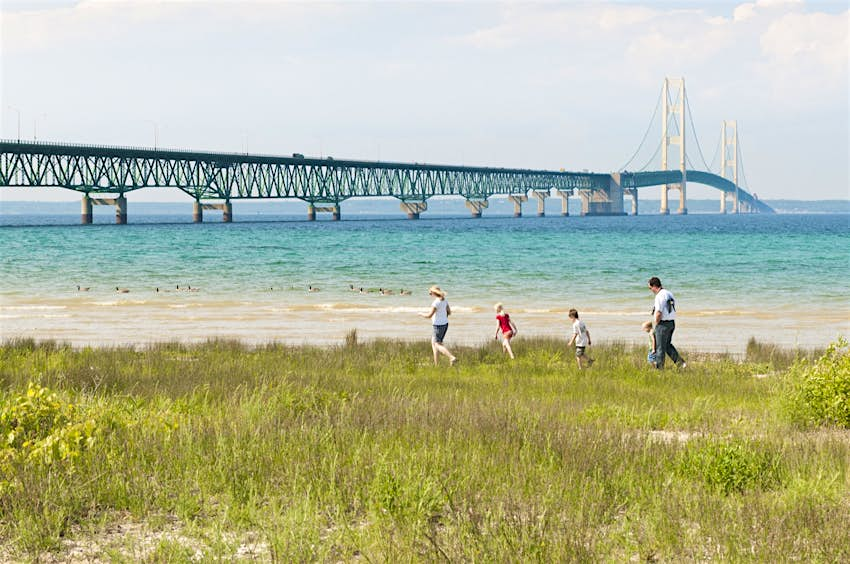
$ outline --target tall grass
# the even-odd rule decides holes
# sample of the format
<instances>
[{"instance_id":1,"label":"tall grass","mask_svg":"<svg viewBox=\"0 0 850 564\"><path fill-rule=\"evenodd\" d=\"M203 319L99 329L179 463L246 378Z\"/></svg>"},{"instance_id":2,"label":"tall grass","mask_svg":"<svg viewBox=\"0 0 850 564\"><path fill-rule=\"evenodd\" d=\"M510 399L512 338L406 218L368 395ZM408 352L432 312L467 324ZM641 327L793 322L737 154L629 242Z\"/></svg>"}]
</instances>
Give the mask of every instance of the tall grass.
<instances>
[{"instance_id":1,"label":"tall grass","mask_svg":"<svg viewBox=\"0 0 850 564\"><path fill-rule=\"evenodd\" d=\"M595 366L580 372L563 342L543 339L516 341L517 361L508 361L497 344L456 350L461 365L432 367L430 343L360 342L353 334L339 347L244 346L227 340L195 345L165 343L142 350L122 348L73 349L56 343L12 342L0 347L0 380L5 408L25 399L30 381L55 392L57 403L74 406L63 422L94 421L93 441L75 446L78 455L34 461L6 449L0 481L0 541L8 559L37 559L46 550L62 555L70 539L102 542L104 530L139 522L159 540L142 549L138 540L102 549L100 556L156 560L233 559L246 538L256 539L265 558L279 560L526 560L551 561L655 559L670 560L847 561L850 557L850 440L846 432L801 430L782 417L777 381L753 376L783 371L790 361L776 352L739 362L724 356L661 373L647 367L643 351L617 343L594 348Z\"/></svg>"}]
</instances>

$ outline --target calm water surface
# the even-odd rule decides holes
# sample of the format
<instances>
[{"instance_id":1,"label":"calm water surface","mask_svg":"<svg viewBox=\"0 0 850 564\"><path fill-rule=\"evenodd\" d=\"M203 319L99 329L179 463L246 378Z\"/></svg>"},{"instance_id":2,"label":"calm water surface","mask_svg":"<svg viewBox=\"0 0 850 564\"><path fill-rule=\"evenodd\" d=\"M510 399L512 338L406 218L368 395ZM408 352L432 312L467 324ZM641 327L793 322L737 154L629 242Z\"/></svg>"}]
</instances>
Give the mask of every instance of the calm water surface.
<instances>
[{"instance_id":1,"label":"calm water surface","mask_svg":"<svg viewBox=\"0 0 850 564\"><path fill-rule=\"evenodd\" d=\"M364 337L428 338L428 322L415 315L428 305L427 286L437 283L448 291L453 311L449 341L475 343L491 337L495 327L491 305L501 300L524 334L565 335L567 328L566 310L577 307L596 340L643 341L639 323L648 318L652 297L645 280L657 274L677 298L680 317L675 340L691 349L741 352L749 336L786 345L823 346L839 334L850 335L850 215L648 216L630 217L424 218L418 221L384 218L310 222L271 216L233 223L174 223L175 216L135 216L130 225L75 225L69 216L6 216L0 231L0 337L52 338L79 344L143 343L167 339L194 341L220 335L249 341L336 342L354 327ZM377 288L390 288L394 295L379 295ZM78 293L77 284L91 289Z\"/></svg>"}]
</instances>

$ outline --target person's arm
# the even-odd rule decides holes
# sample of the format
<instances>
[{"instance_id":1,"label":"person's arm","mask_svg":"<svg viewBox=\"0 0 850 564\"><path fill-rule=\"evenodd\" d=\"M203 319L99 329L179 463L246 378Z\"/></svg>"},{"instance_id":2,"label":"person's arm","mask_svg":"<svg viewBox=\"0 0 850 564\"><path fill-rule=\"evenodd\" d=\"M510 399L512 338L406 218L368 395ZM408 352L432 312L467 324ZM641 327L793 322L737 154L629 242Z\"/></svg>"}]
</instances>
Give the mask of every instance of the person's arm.
<instances>
[{"instance_id":1,"label":"person's arm","mask_svg":"<svg viewBox=\"0 0 850 564\"><path fill-rule=\"evenodd\" d=\"M657 348L656 342L656 338L654 332L650 332L651 338L651 342L652 352L656 352Z\"/></svg>"},{"instance_id":2,"label":"person's arm","mask_svg":"<svg viewBox=\"0 0 850 564\"><path fill-rule=\"evenodd\" d=\"M585 329L585 332L587 336L587 343L589 347L592 343L591 342L591 336L589 330Z\"/></svg>"},{"instance_id":3,"label":"person's arm","mask_svg":"<svg viewBox=\"0 0 850 564\"><path fill-rule=\"evenodd\" d=\"M577 335L576 333L573 333L569 341L567 346L572 346L576 339Z\"/></svg>"},{"instance_id":4,"label":"person's arm","mask_svg":"<svg viewBox=\"0 0 850 564\"><path fill-rule=\"evenodd\" d=\"M500 329L500 324L497 317L497 325L494 338L497 340L498 340L499 333Z\"/></svg>"},{"instance_id":5,"label":"person's arm","mask_svg":"<svg viewBox=\"0 0 850 564\"><path fill-rule=\"evenodd\" d=\"M517 331L516 325L514 324L513 320L509 320L509 321L513 334L516 335Z\"/></svg>"},{"instance_id":6,"label":"person's arm","mask_svg":"<svg viewBox=\"0 0 850 564\"><path fill-rule=\"evenodd\" d=\"M447 316L450 316L451 314L451 309L449 304L447 302L446 307L446 312Z\"/></svg>"},{"instance_id":7,"label":"person's arm","mask_svg":"<svg viewBox=\"0 0 850 564\"><path fill-rule=\"evenodd\" d=\"M436 308L433 306L431 306L430 310L427 314L425 313L420 313L419 315L427 319L433 317L436 312Z\"/></svg>"}]
</instances>

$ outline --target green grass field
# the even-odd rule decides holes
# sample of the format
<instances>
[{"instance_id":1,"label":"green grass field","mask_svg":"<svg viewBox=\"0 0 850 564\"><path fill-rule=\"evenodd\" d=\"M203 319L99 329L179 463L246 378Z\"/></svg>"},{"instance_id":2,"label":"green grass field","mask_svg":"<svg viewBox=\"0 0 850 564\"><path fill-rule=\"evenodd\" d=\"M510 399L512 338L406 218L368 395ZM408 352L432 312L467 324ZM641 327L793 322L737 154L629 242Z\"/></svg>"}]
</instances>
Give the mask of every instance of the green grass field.
<instances>
[{"instance_id":1,"label":"green grass field","mask_svg":"<svg viewBox=\"0 0 850 564\"><path fill-rule=\"evenodd\" d=\"M359 345L353 336L343 347L244 346L224 340L197 345L164 344L145 349L81 349L22 341L0 345L0 388L3 404L0 462L0 560L204 561L249 558L280 561L733 561L850 562L850 430L794 423L786 404L788 368L801 353L751 343L745 360L690 351L687 370L653 371L645 362L645 351L616 343L593 347L596 365L581 373L562 340L515 340L516 361L507 361L497 345L456 350L459 366L431 366L429 343L376 342Z\"/></svg>"}]
</instances>

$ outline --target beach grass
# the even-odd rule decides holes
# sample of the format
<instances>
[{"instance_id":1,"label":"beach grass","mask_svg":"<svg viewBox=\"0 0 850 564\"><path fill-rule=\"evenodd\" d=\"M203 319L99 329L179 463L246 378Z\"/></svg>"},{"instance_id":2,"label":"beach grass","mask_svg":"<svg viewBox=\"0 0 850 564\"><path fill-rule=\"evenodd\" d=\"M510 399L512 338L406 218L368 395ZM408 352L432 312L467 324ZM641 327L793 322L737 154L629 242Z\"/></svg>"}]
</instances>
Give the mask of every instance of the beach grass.
<instances>
[{"instance_id":1,"label":"beach grass","mask_svg":"<svg viewBox=\"0 0 850 564\"><path fill-rule=\"evenodd\" d=\"M0 347L0 378L6 426L19 432L0 458L0 560L23 560L186 561L254 558L270 561L778 561L850 561L850 430L802 424L788 415L785 395L789 370L800 357L816 358L821 351L786 351L751 341L745 358L689 352L687 370L654 371L645 363L645 350L617 342L591 348L597 363L582 372L562 340L517 339L515 362L507 360L497 344L456 349L459 365L432 367L430 344L388 341L360 342L354 334L337 347L268 345L256 347L221 340L195 345L165 343L143 348L73 348L52 342L10 341Z\"/></svg>"}]
</instances>

